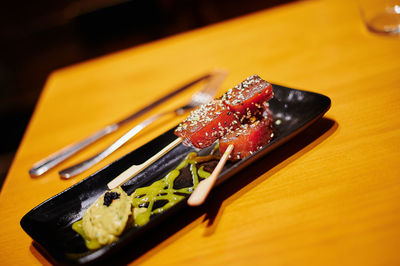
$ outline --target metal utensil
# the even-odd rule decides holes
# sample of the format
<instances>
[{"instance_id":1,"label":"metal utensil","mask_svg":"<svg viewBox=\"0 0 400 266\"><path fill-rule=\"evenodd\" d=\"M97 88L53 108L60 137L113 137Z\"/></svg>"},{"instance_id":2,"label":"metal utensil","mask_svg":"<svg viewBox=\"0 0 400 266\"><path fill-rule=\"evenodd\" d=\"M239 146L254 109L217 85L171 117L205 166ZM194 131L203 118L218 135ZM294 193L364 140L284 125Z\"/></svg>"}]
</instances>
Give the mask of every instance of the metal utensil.
<instances>
[{"instance_id":1,"label":"metal utensil","mask_svg":"<svg viewBox=\"0 0 400 266\"><path fill-rule=\"evenodd\" d=\"M208 74L196 79L178 88L169 94L159 99L147 106L123 119L119 121L109 125L94 133L88 137L76 143L67 146L36 163L32 167L29 171L29 174L33 177L37 177L45 173L67 159L90 145L100 139L114 132L118 129L123 125L135 119L167 100L174 96L199 82L210 78L214 74Z\"/></svg>"},{"instance_id":2,"label":"metal utensil","mask_svg":"<svg viewBox=\"0 0 400 266\"><path fill-rule=\"evenodd\" d=\"M148 118L139 124L134 127L117 140L104 150L90 158L77 164L63 170L59 172L61 178L68 179L79 174L88 169L102 160L119 148L133 137L143 129L159 118L167 114L173 113L180 115L202 104L209 102L214 96L218 88L219 88L226 76L226 71L219 71L210 77L209 81L206 85L202 90L195 93L187 104L172 110L157 114Z\"/></svg>"}]
</instances>

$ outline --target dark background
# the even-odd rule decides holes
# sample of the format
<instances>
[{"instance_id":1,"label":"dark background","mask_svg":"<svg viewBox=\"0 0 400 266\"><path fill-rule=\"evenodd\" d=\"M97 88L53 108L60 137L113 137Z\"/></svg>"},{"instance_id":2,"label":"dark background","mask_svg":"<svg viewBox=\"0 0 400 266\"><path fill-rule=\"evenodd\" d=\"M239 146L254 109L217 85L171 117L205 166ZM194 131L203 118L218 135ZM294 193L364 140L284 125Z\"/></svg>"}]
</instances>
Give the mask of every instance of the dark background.
<instances>
[{"instance_id":1,"label":"dark background","mask_svg":"<svg viewBox=\"0 0 400 266\"><path fill-rule=\"evenodd\" d=\"M144 1L112 0L41 0L35 1L15 0L3 3L0 12L0 120L3 138L0 147L0 187L7 172L48 74L55 69L144 43L189 30L197 28L256 11L272 7L290 1L288 0L273 0L269 1L255 0L242 1L238 0L186 0L148 0Z\"/></svg>"}]
</instances>

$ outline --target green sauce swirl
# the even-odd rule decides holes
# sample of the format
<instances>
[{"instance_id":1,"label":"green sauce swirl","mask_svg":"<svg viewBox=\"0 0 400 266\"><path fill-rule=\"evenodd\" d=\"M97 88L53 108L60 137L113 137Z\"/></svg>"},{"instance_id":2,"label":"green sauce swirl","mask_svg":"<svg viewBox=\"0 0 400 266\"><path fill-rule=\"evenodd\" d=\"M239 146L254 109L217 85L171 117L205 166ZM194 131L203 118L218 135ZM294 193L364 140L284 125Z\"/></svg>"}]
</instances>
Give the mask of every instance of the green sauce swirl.
<instances>
[{"instance_id":1,"label":"green sauce swirl","mask_svg":"<svg viewBox=\"0 0 400 266\"><path fill-rule=\"evenodd\" d=\"M170 172L163 178L146 187L139 188L131 195L132 199L132 204L134 208L134 222L135 226L142 226L148 222L151 216L151 215L163 212L185 198L184 194L189 195L199 183L199 176L202 178L207 178L211 173L204 171L204 167L197 168L196 163L210 160L216 157L211 155L202 157L197 157L197 153L193 152L188 154L184 160L173 170ZM189 165L193 186L178 189L174 189L174 182L180 174L182 169ZM161 207L154 208L154 202L163 200L168 202Z\"/></svg>"},{"instance_id":2,"label":"green sauce swirl","mask_svg":"<svg viewBox=\"0 0 400 266\"><path fill-rule=\"evenodd\" d=\"M154 182L150 185L145 187L137 188L131 195L133 211L133 225L137 227L145 225L150 219L152 215L161 213L173 206L190 195L199 183L200 179L204 179L210 176L210 173L205 170L203 166L197 167L198 162L199 163L205 162L219 158L213 155L201 156L197 156L197 152L190 152L185 158L176 168L169 172L166 176L159 180ZM82 220L79 220L72 225L72 229L82 236L88 249L98 249L100 246L96 240L91 240L86 237L82 225ZM193 185L181 188L174 188L174 182L182 173L182 169L188 166L191 177L192 184ZM157 206L156 202L162 202L164 205ZM127 225L128 228L131 225Z\"/></svg>"}]
</instances>

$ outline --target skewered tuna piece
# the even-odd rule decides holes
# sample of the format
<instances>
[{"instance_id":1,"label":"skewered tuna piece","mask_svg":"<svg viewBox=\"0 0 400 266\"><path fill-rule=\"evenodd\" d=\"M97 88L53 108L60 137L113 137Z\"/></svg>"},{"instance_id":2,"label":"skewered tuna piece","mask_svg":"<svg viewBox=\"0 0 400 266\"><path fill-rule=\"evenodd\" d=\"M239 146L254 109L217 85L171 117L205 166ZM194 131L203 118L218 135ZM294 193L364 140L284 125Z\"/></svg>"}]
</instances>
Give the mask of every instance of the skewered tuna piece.
<instances>
[{"instance_id":1,"label":"skewered tuna piece","mask_svg":"<svg viewBox=\"0 0 400 266\"><path fill-rule=\"evenodd\" d=\"M264 146L269 143L273 136L273 131L271 114L267 116L259 120L255 120L255 122L247 124L241 124L237 129L230 133L222 137L219 141L219 146L220 154L223 154L229 145L233 145L234 147L229 158L234 160L246 158Z\"/></svg>"},{"instance_id":2,"label":"skewered tuna piece","mask_svg":"<svg viewBox=\"0 0 400 266\"><path fill-rule=\"evenodd\" d=\"M271 84L263 80L259 76L255 75L248 78L238 85L228 91L218 99L216 99L207 104L203 105L191 113L189 117L180 124L175 131L175 134L180 137L185 145L202 149L211 145L217 140L226 135L231 133L243 123L248 123L248 118L261 115L268 107L267 101L273 97L273 93Z\"/></svg>"}]
</instances>

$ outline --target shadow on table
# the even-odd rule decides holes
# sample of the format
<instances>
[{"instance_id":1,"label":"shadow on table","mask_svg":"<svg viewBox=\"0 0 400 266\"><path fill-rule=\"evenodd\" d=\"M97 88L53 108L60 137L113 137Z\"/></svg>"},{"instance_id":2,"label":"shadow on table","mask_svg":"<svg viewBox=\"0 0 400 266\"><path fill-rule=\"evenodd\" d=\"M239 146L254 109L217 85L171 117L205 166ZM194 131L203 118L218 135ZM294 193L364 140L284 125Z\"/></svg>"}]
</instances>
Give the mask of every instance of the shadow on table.
<instances>
[{"instance_id":1,"label":"shadow on table","mask_svg":"<svg viewBox=\"0 0 400 266\"><path fill-rule=\"evenodd\" d=\"M206 221L207 225L205 229L204 236L212 235L216 229L225 207L251 190L277 172L321 143L335 132L338 127L337 122L328 118L321 118L293 139L278 148L229 179L223 185L216 188L209 196L205 204L199 207L193 208L188 207L183 211L178 212L166 222L140 237L135 241L121 249L111 256L102 260L100 264L105 265L124 265L135 260L139 263L145 261L150 257L157 254L159 250L172 243L202 223ZM31 253L44 265L48 265L48 261L44 260L48 255L37 251L41 248L33 242L30 248ZM198 219L203 215L204 219Z\"/></svg>"}]
</instances>

